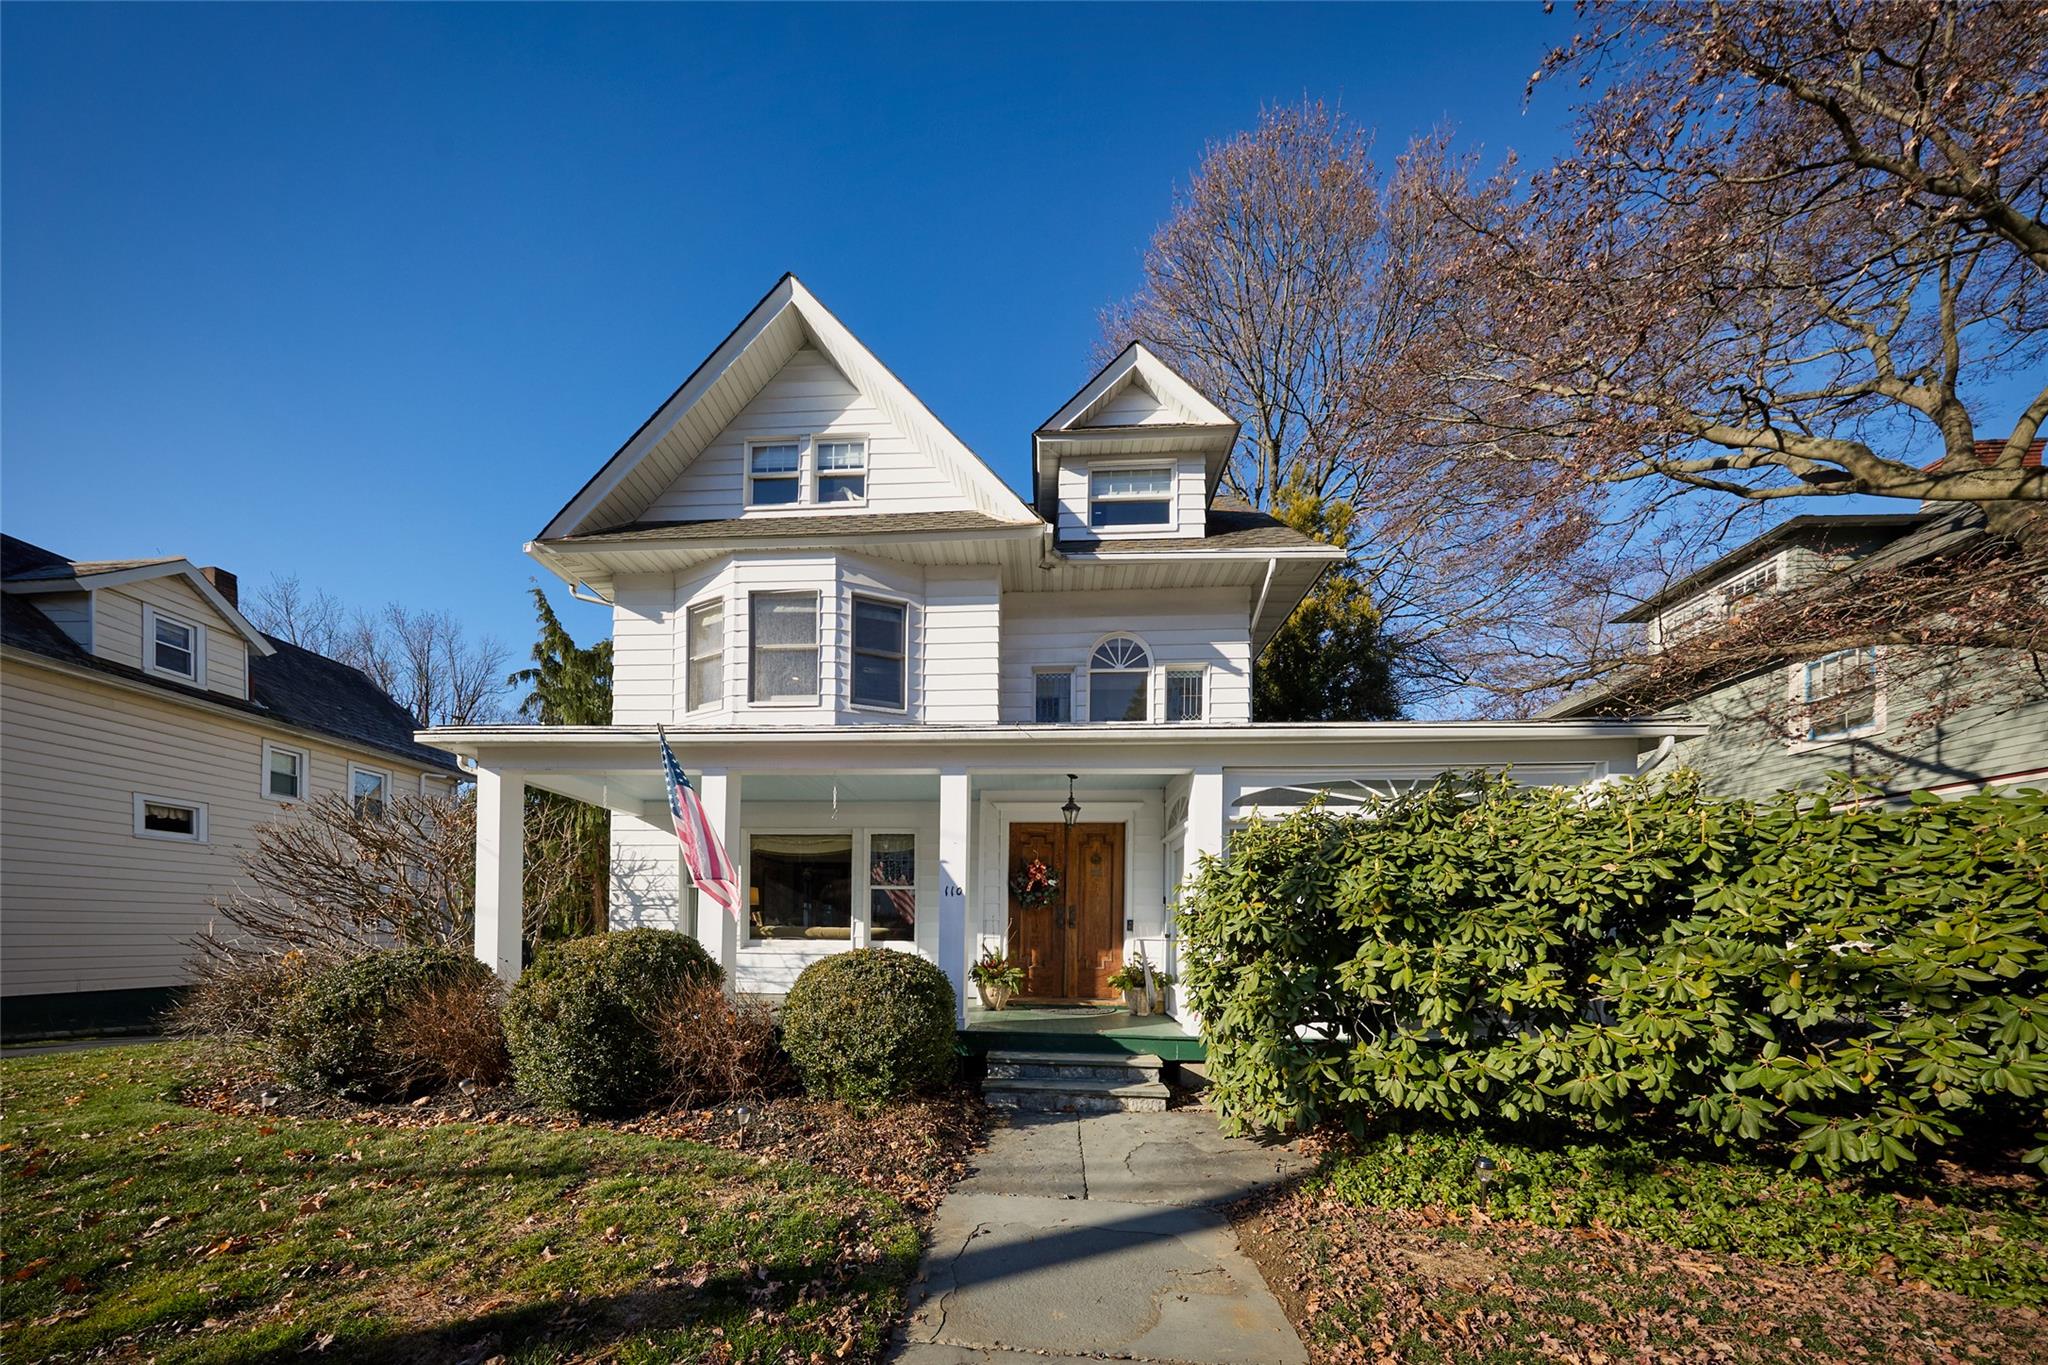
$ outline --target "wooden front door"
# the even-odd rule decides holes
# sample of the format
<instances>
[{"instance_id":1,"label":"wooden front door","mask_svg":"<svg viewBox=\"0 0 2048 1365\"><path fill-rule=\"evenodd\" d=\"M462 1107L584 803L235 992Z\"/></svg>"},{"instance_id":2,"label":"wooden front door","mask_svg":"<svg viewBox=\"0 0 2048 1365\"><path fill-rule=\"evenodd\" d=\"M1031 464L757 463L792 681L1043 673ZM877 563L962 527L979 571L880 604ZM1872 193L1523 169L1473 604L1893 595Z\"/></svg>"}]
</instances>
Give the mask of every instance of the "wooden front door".
<instances>
[{"instance_id":1,"label":"wooden front door","mask_svg":"<svg viewBox=\"0 0 2048 1365\"><path fill-rule=\"evenodd\" d=\"M1070 829L1059 823L1010 825L1009 875L1033 859L1042 860L1059 879L1059 892L1048 905L1021 906L1013 889L1009 899L1009 953L1027 974L1020 998L1043 1001L1106 1000L1118 995L1106 983L1121 964L1124 910L1124 825L1080 822Z\"/></svg>"}]
</instances>

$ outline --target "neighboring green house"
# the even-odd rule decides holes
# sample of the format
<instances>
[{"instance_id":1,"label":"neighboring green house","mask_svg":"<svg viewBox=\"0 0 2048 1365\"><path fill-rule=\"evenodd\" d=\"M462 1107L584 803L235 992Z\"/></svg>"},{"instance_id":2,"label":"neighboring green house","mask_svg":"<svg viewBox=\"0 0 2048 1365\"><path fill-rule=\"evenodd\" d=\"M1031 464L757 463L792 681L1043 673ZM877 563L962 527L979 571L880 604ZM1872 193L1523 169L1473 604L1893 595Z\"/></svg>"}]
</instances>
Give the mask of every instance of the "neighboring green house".
<instances>
[{"instance_id":1,"label":"neighboring green house","mask_svg":"<svg viewBox=\"0 0 2048 1365\"><path fill-rule=\"evenodd\" d=\"M2012 651L1981 652L1958 658L1867 646L1813 657L1785 656L1662 703L1662 710L1711 727L1704 735L1668 741L1641 769L1696 768L1713 791L1745 797L1822 786L1832 773L1846 773L1895 793L1922 788L1947 793L2048 782L2048 690L2032 656ZM1712 634L1773 595L1809 591L1836 573L1864 580L1983 544L1983 513L1965 506L1898 514L1794 517L1660 592L1616 621L1642 627L1651 653L1688 641L1705 646ZM1623 687L1608 684L1567 698L1541 714L1554 719L1596 717L1613 708ZM1643 696L1631 690L1627 706L1643 710Z\"/></svg>"}]
</instances>

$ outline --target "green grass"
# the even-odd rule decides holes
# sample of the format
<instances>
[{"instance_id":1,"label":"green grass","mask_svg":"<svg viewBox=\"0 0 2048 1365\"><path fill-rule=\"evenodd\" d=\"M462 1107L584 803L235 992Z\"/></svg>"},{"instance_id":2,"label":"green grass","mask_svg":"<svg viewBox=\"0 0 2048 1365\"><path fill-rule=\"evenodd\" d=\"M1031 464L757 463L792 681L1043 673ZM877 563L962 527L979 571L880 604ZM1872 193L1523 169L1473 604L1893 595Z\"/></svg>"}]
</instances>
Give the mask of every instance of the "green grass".
<instances>
[{"instance_id":1,"label":"green grass","mask_svg":"<svg viewBox=\"0 0 2048 1365\"><path fill-rule=\"evenodd\" d=\"M611 1131L470 1124L404 1129L341 1122L223 1116L179 1105L174 1095L195 1076L196 1054L178 1044L0 1060L0 1359L61 1362L110 1355L171 1362L285 1359L427 1360L504 1355L509 1361L864 1358L878 1355L920 1252L911 1218L887 1197L799 1166L771 1165L707 1147Z\"/></svg>"},{"instance_id":2,"label":"green grass","mask_svg":"<svg viewBox=\"0 0 2048 1365\"><path fill-rule=\"evenodd\" d=\"M1334 1193L1360 1207L1472 1209L1478 1201L1475 1162L1484 1153L1499 1166L1486 1209L1493 1217L1548 1228L1604 1227L1675 1247L1736 1254L1785 1265L1825 1265L1848 1271L1893 1274L1995 1304L2037 1306L2048 1304L2048 1205L2037 1187L1965 1197L1957 1191L1876 1189L1850 1181L1828 1181L1737 1157L1717 1159L1673 1154L1639 1142L1524 1144L1474 1134L1421 1131L1382 1136L1332 1162L1324 1175Z\"/></svg>"}]
</instances>

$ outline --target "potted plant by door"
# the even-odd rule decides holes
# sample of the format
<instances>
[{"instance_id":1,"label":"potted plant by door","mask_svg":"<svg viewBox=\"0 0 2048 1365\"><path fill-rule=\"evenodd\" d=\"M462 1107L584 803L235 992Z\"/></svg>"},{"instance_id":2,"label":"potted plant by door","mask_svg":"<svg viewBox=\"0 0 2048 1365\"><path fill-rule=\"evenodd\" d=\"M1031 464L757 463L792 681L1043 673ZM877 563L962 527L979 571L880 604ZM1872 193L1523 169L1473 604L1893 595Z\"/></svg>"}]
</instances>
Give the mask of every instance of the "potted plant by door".
<instances>
[{"instance_id":1,"label":"potted plant by door","mask_svg":"<svg viewBox=\"0 0 2048 1365\"><path fill-rule=\"evenodd\" d=\"M972 966L971 973L984 1007L996 1011L1002 1011L1024 982L1025 974L1022 967L1014 963L1003 952L989 947Z\"/></svg>"},{"instance_id":2,"label":"potted plant by door","mask_svg":"<svg viewBox=\"0 0 2048 1365\"><path fill-rule=\"evenodd\" d=\"M1149 995L1146 987L1144 966L1140 963L1127 962L1108 978L1108 986L1123 993L1127 1010L1134 1015L1145 1015L1150 1013Z\"/></svg>"},{"instance_id":3,"label":"potted plant by door","mask_svg":"<svg viewBox=\"0 0 2048 1365\"><path fill-rule=\"evenodd\" d=\"M1166 997L1169 990L1177 981L1173 973L1155 969L1151 976L1152 996L1152 1012L1164 1015L1167 1011Z\"/></svg>"}]
</instances>

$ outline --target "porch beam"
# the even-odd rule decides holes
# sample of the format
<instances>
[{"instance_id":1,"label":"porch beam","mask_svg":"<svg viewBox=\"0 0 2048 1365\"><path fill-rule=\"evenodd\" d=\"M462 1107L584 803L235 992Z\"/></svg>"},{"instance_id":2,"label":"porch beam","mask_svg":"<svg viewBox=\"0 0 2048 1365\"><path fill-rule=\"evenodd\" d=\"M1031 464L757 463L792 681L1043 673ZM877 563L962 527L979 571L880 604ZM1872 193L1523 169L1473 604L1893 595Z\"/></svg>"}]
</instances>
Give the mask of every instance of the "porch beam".
<instances>
[{"instance_id":1,"label":"porch beam","mask_svg":"<svg viewBox=\"0 0 2048 1365\"><path fill-rule=\"evenodd\" d=\"M518 770L478 768L477 777L474 955L507 984L517 980L523 965L523 855L524 775Z\"/></svg>"},{"instance_id":2,"label":"porch beam","mask_svg":"<svg viewBox=\"0 0 2048 1365\"><path fill-rule=\"evenodd\" d=\"M956 1002L956 1028L965 1028L967 993L967 933L969 921L969 904L972 794L970 777L964 768L946 767L939 773L939 869L940 873L937 947L938 963L954 987Z\"/></svg>"}]
</instances>

